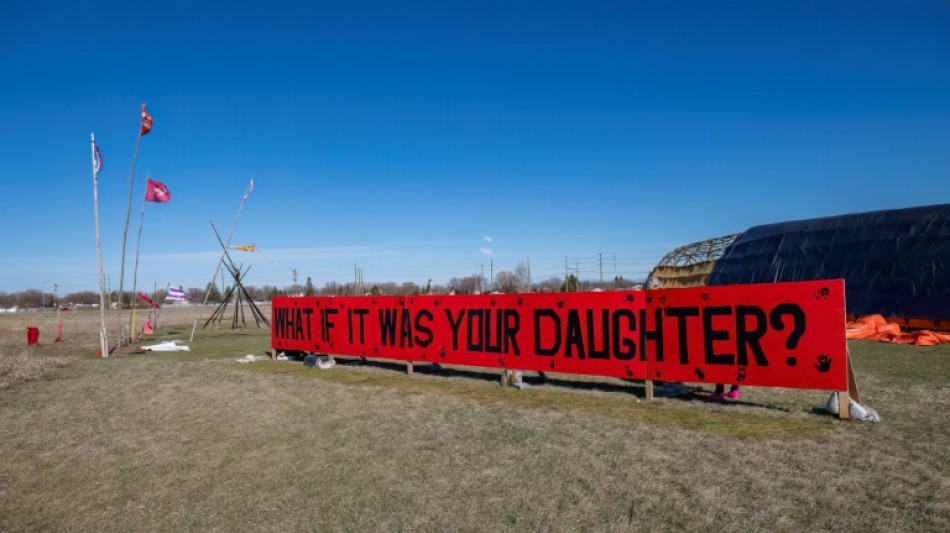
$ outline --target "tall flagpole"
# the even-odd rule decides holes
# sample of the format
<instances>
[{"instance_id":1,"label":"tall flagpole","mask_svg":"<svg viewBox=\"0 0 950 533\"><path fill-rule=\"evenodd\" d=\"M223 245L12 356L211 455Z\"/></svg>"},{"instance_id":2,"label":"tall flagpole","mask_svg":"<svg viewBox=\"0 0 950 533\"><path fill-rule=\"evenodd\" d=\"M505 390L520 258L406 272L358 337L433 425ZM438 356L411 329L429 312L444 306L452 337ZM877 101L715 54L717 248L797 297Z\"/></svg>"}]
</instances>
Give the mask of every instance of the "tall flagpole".
<instances>
[{"instance_id":1,"label":"tall flagpole","mask_svg":"<svg viewBox=\"0 0 950 533\"><path fill-rule=\"evenodd\" d=\"M93 180L94 202L94 210L96 241L98 261L98 267L100 306L100 345L102 357L108 357L108 343L106 327L105 310L104 280L102 262L99 217L98 199L97 176L99 169L96 152L94 133L91 133L91 151Z\"/></svg>"},{"instance_id":2,"label":"tall flagpole","mask_svg":"<svg viewBox=\"0 0 950 533\"><path fill-rule=\"evenodd\" d=\"M254 183L253 175L250 179L249 185L243 197L240 205L231 227L227 242L211 279L211 283L214 283L222 264L223 264L227 251L236 228L236 225L243 209L243 207L250 193L253 189ZM193 328L189 341L192 342L200 315L200 307L194 321ZM202 307L207 304L208 299L210 292L206 287L204 299L202 303Z\"/></svg>"},{"instance_id":3,"label":"tall flagpole","mask_svg":"<svg viewBox=\"0 0 950 533\"><path fill-rule=\"evenodd\" d=\"M129 331L130 337L134 338L136 312L137 306L137 272L139 261L139 255L142 230L144 223L145 205L147 202L143 199L137 240L135 264L133 277L132 300L130 315L130 324Z\"/></svg>"},{"instance_id":4,"label":"tall flagpole","mask_svg":"<svg viewBox=\"0 0 950 533\"><path fill-rule=\"evenodd\" d=\"M128 206L123 233L121 253L120 281L119 290L117 296L119 304L118 305L119 310L117 316L118 332L119 344L122 344L121 337L121 306L124 293L124 274L127 234L132 206L135 173L138 154L142 137L143 137L142 125L140 122L140 131L138 135L133 158L130 181ZM146 104L142 103L142 108L143 119L144 121ZM133 296L132 303L132 307L134 308L135 301ZM129 333L130 337L132 333L130 329Z\"/></svg>"}]
</instances>

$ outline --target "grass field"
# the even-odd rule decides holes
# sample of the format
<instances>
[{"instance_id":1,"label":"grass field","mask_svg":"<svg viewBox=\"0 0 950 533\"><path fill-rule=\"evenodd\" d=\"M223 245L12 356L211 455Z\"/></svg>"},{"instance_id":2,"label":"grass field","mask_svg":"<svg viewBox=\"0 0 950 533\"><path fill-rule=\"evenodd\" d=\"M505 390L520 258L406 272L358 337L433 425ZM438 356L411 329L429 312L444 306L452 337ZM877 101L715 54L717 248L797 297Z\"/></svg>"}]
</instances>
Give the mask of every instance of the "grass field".
<instances>
[{"instance_id":1,"label":"grass field","mask_svg":"<svg viewBox=\"0 0 950 533\"><path fill-rule=\"evenodd\" d=\"M651 531L737 528L753 531L938 531L950 526L950 347L915 348L856 341L850 345L863 401L881 413L881 424L841 420L811 412L827 400L827 392L744 388L741 403L708 403L699 395L640 402L642 385L615 380L573 379L563 376L523 391L498 387L497 374L468 369L406 375L402 364L340 364L329 370L305 368L300 362L234 362L246 354L263 355L269 344L268 331L199 330L189 351L96 359L98 313L64 314L66 342L55 345L55 314L0 315L0 531L261 530L354 531ZM162 312L157 339L188 340L195 311ZM41 346L26 347L25 325L41 326Z\"/></svg>"}]
</instances>

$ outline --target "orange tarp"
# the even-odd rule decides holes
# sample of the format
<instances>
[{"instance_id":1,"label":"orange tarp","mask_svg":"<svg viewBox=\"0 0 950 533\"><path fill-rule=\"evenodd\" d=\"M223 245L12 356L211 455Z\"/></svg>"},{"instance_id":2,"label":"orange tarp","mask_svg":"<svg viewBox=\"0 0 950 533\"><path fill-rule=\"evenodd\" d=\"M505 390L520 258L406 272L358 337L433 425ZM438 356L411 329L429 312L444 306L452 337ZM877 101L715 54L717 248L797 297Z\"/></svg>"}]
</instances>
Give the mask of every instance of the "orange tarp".
<instances>
[{"instance_id":1,"label":"orange tarp","mask_svg":"<svg viewBox=\"0 0 950 533\"><path fill-rule=\"evenodd\" d=\"M882 315L876 314L863 317L851 322L847 323L846 335L847 339L862 339L911 345L924 346L931 346L950 342L950 333L934 332L930 330L923 330L910 333L903 333L900 326L896 323L886 321Z\"/></svg>"}]
</instances>

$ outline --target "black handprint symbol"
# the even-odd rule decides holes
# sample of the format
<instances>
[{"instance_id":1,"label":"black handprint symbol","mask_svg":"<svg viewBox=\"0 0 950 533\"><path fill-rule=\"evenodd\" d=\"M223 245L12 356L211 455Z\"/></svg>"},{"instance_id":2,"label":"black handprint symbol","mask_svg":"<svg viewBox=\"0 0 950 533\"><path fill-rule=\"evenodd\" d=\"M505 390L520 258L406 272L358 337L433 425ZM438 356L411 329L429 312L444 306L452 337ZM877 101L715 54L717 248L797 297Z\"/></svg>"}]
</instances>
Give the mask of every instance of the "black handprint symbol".
<instances>
[{"instance_id":1,"label":"black handprint symbol","mask_svg":"<svg viewBox=\"0 0 950 533\"><path fill-rule=\"evenodd\" d=\"M823 354L818 357L818 364L813 366L820 372L824 373L829 371L832 363L832 359L828 356Z\"/></svg>"}]
</instances>

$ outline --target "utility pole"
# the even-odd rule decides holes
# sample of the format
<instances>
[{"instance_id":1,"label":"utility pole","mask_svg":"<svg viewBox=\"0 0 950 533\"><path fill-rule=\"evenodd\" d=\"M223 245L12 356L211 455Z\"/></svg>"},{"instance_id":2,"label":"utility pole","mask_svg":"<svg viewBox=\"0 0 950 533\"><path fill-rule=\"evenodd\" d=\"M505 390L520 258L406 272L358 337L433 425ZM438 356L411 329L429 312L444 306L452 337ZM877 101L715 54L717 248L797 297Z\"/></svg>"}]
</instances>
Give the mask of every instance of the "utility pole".
<instances>
[{"instance_id":1,"label":"utility pole","mask_svg":"<svg viewBox=\"0 0 950 533\"><path fill-rule=\"evenodd\" d=\"M293 284L292 288L293 296L297 296L297 286L298 272L296 267L295 266L292 270L292 278ZM222 276L223 278L223 274L222 272Z\"/></svg>"},{"instance_id":2,"label":"utility pole","mask_svg":"<svg viewBox=\"0 0 950 533\"><path fill-rule=\"evenodd\" d=\"M598 252L599 260L600 282L600 289L603 290L603 265L602 252L600 252L599 254Z\"/></svg>"},{"instance_id":3,"label":"utility pole","mask_svg":"<svg viewBox=\"0 0 950 533\"><path fill-rule=\"evenodd\" d=\"M493 287L493 258L494 257L490 258L490 291L488 292L492 293L494 292Z\"/></svg>"},{"instance_id":4,"label":"utility pole","mask_svg":"<svg viewBox=\"0 0 950 533\"><path fill-rule=\"evenodd\" d=\"M527 282L528 292L532 291L531 290L532 285L531 270L530 261L530 257L527 257L526 268L527 266Z\"/></svg>"}]
</instances>

